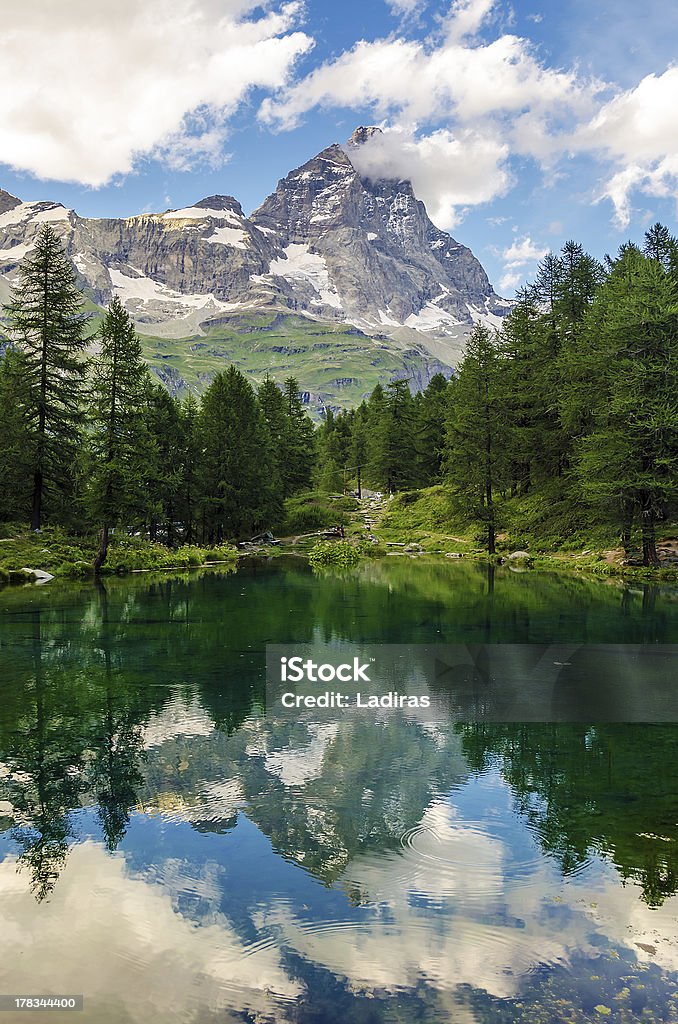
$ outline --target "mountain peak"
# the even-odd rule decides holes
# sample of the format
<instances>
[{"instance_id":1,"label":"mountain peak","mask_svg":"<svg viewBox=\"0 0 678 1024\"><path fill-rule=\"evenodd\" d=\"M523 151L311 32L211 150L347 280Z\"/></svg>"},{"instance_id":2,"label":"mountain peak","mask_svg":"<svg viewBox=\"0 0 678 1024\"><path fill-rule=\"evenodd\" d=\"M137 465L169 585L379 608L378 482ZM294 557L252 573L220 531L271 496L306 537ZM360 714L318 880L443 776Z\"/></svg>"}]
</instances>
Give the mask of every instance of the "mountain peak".
<instances>
[{"instance_id":1,"label":"mountain peak","mask_svg":"<svg viewBox=\"0 0 678 1024\"><path fill-rule=\"evenodd\" d=\"M12 209L21 204L21 200L2 189L0 189L0 214Z\"/></svg>"},{"instance_id":2,"label":"mountain peak","mask_svg":"<svg viewBox=\"0 0 678 1024\"><path fill-rule=\"evenodd\" d=\"M233 211L242 216L242 209L241 205L233 196L227 195L214 195L204 198L195 203L194 207L199 209L214 210L226 210Z\"/></svg>"},{"instance_id":3,"label":"mountain peak","mask_svg":"<svg viewBox=\"0 0 678 1024\"><path fill-rule=\"evenodd\" d=\"M348 140L347 145L356 147L362 145L375 135L379 135L383 134L382 130L376 126L359 126L354 131Z\"/></svg>"}]
</instances>

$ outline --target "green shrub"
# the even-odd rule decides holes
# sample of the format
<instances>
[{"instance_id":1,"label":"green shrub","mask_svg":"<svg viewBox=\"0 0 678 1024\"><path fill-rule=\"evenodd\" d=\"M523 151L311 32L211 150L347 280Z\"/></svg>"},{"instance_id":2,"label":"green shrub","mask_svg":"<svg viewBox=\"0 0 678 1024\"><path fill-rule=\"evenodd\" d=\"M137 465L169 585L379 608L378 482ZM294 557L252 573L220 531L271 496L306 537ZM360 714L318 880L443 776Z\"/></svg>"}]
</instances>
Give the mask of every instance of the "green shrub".
<instances>
[{"instance_id":1,"label":"green shrub","mask_svg":"<svg viewBox=\"0 0 678 1024\"><path fill-rule=\"evenodd\" d=\"M189 545L185 545L174 552L169 552L171 560L168 564L193 567L202 565L204 561L204 551L196 546Z\"/></svg>"},{"instance_id":2,"label":"green shrub","mask_svg":"<svg viewBox=\"0 0 678 1024\"><path fill-rule=\"evenodd\" d=\"M358 564L362 558L361 552L357 546L344 541L335 542L324 540L316 543L309 553L309 564L315 569L329 567L350 568Z\"/></svg>"},{"instance_id":3,"label":"green shrub","mask_svg":"<svg viewBox=\"0 0 678 1024\"><path fill-rule=\"evenodd\" d=\"M285 534L301 534L330 527L336 525L347 525L350 513L359 506L356 500L346 496L333 497L321 492L306 492L287 499L284 504L283 518L278 527L278 532Z\"/></svg>"},{"instance_id":4,"label":"green shrub","mask_svg":"<svg viewBox=\"0 0 678 1024\"><path fill-rule=\"evenodd\" d=\"M238 558L238 552L236 548L227 544L222 544L204 551L203 556L206 563L215 562L223 562Z\"/></svg>"}]
</instances>

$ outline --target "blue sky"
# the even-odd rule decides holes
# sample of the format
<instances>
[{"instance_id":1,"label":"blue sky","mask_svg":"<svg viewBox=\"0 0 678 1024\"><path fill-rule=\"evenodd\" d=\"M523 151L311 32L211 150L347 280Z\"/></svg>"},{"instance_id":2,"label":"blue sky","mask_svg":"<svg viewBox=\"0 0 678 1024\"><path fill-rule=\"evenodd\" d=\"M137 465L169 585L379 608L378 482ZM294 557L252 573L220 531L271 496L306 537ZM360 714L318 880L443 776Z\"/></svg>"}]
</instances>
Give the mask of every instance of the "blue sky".
<instances>
[{"instance_id":1,"label":"blue sky","mask_svg":"<svg viewBox=\"0 0 678 1024\"><path fill-rule=\"evenodd\" d=\"M410 177L435 222L474 249L498 290L507 295L533 274L540 255L574 237L600 258L659 218L675 231L678 184L678 67L678 7L661 0L562 0L558 3L533 0L431 0L314 0L259 4L245 0L118 0L114 8L105 0L9 0L1 42L0 185L24 199L55 199L88 216L119 216L183 206L212 193L234 194L248 213L273 189L279 178L333 141L343 142L357 124L381 124L385 134L361 153L362 173Z\"/></svg>"}]
</instances>

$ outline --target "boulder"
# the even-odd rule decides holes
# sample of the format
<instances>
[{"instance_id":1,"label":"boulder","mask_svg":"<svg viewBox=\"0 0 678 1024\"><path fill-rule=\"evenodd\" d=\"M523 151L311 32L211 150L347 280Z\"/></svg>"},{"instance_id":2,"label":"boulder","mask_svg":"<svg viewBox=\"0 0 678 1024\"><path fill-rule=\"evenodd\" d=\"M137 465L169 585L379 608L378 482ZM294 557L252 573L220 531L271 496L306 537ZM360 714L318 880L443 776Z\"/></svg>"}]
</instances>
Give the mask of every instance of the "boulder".
<instances>
[{"instance_id":1,"label":"boulder","mask_svg":"<svg viewBox=\"0 0 678 1024\"><path fill-rule=\"evenodd\" d=\"M23 567L21 571L25 573L33 576L37 583L45 583L54 579L54 575L42 570Z\"/></svg>"}]
</instances>

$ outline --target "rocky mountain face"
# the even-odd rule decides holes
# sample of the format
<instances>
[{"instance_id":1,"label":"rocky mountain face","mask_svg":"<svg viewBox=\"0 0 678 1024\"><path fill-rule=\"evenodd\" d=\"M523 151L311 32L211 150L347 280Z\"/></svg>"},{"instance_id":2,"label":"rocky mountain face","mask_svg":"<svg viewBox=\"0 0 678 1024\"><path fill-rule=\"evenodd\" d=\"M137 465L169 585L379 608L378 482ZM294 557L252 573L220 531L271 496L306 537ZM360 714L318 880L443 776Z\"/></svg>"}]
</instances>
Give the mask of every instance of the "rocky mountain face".
<instances>
[{"instance_id":1,"label":"rocky mountain face","mask_svg":"<svg viewBox=\"0 0 678 1024\"><path fill-rule=\"evenodd\" d=\"M466 335L475 321L496 325L510 305L495 294L482 267L470 250L433 225L408 181L381 180L374 182L360 176L350 157L375 129L359 128L345 146L332 145L279 182L277 188L248 219L233 196L210 196L187 208L120 219L86 219L54 202L23 202L0 189L0 300L5 299L18 267L45 221L61 235L77 273L79 286L100 306L118 294L144 334L179 339L205 335L248 314L300 315L307 320L343 324L381 342L424 354L437 368L454 365Z\"/></svg>"},{"instance_id":2,"label":"rocky mountain face","mask_svg":"<svg viewBox=\"0 0 678 1024\"><path fill-rule=\"evenodd\" d=\"M507 304L496 296L483 269L470 250L439 229L429 220L424 204L416 199L410 182L386 180L372 182L359 176L351 161L351 152L377 129L358 128L344 148L334 144L280 181L276 190L251 217L254 223L281 241L287 262L275 264L275 272L296 283L298 292L308 304L308 288L301 290L306 281L316 290L311 300L325 315L338 314L362 327L396 328L404 326L423 331L470 325L479 319L491 321L506 312Z\"/></svg>"}]
</instances>

